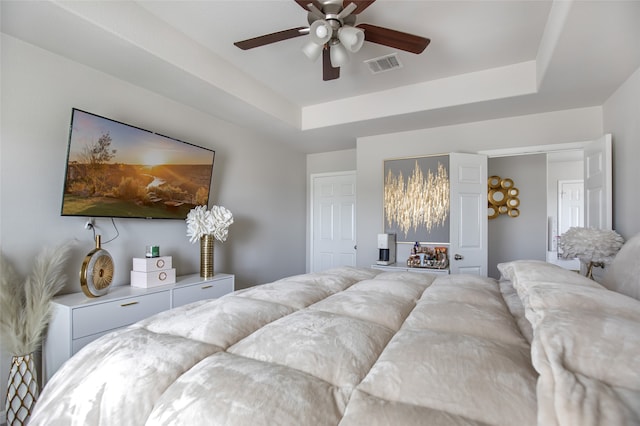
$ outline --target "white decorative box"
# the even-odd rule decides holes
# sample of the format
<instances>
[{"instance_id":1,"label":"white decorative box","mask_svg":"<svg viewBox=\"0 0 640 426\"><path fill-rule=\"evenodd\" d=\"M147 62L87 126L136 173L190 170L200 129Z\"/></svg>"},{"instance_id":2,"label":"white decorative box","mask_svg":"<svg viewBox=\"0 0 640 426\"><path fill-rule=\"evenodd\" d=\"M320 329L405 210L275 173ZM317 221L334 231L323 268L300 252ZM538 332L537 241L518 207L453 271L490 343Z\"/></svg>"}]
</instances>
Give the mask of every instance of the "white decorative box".
<instances>
[{"instance_id":1,"label":"white decorative box","mask_svg":"<svg viewBox=\"0 0 640 426\"><path fill-rule=\"evenodd\" d=\"M176 283L176 271L174 267L170 269L168 269L157 271L148 272L136 271L131 271L131 287L148 288Z\"/></svg>"},{"instance_id":2,"label":"white decorative box","mask_svg":"<svg viewBox=\"0 0 640 426\"><path fill-rule=\"evenodd\" d=\"M164 270L172 268L172 256L160 256L162 257L148 258L133 258L133 271L148 272Z\"/></svg>"}]
</instances>

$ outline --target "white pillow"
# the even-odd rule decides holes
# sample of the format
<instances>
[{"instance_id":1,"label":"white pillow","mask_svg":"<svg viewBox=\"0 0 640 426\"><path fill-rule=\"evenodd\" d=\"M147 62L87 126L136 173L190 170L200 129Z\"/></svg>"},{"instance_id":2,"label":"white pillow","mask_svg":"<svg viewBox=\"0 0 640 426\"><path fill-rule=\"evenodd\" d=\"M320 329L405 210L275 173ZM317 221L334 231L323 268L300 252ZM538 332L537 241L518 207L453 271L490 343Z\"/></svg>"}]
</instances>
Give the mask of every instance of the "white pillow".
<instances>
[{"instance_id":1,"label":"white pillow","mask_svg":"<svg viewBox=\"0 0 640 426\"><path fill-rule=\"evenodd\" d=\"M605 287L613 291L626 295L635 299L640 300L640 232L626 242L617 254L611 264L607 266L607 271L602 283Z\"/></svg>"},{"instance_id":2,"label":"white pillow","mask_svg":"<svg viewBox=\"0 0 640 426\"><path fill-rule=\"evenodd\" d=\"M568 270L554 264L538 260L517 260L498 264L497 267L504 279L511 281L515 288L518 289L521 283L526 281L547 282L554 282L563 283L569 285L579 285L591 287L602 288L602 286L594 281L573 271Z\"/></svg>"}]
</instances>

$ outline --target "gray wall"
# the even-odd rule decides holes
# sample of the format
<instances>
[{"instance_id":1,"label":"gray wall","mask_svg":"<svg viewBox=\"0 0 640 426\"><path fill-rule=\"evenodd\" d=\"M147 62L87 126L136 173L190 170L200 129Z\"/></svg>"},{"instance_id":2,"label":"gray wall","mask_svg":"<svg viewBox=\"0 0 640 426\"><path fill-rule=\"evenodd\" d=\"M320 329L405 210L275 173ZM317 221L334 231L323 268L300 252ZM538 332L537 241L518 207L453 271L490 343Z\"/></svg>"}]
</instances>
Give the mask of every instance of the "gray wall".
<instances>
[{"instance_id":1,"label":"gray wall","mask_svg":"<svg viewBox=\"0 0 640 426\"><path fill-rule=\"evenodd\" d=\"M84 229L85 218L61 217L60 210L71 108L76 107L216 150L211 203L222 205L230 209L235 218L227 242L215 244L215 271L236 274L237 288L246 287L305 271L305 244L306 156L288 149L272 141L266 141L259 135L84 66L2 34L0 187L0 248L23 276L28 273L34 257L43 246L53 246L66 239L77 239L78 245L66 271L69 278L66 292L80 291L78 273L84 257L94 246L91 232ZM116 268L114 285L128 284L133 257L143 257L146 244L158 244L164 255L172 255L178 275L197 273L199 266L199 246L188 243L184 221L115 219L121 236L103 247L113 255ZM8 370L8 355L0 349L0 394L4 395ZM115 234L109 220L101 219L95 224L104 241Z\"/></svg>"},{"instance_id":2,"label":"gray wall","mask_svg":"<svg viewBox=\"0 0 640 426\"><path fill-rule=\"evenodd\" d=\"M519 188L520 216L514 218L504 215L488 221L488 276L499 279L500 274L496 267L498 263L521 259L546 260L546 239L547 219L546 154L540 154L493 158L488 159L488 176L497 175L503 178L511 178L514 182L514 187Z\"/></svg>"},{"instance_id":3,"label":"gray wall","mask_svg":"<svg viewBox=\"0 0 640 426\"><path fill-rule=\"evenodd\" d=\"M474 152L514 147L525 147L592 140L602 135L602 109L598 107L586 108L476 122L415 131L359 138L357 142L357 228L358 242L357 263L360 267L370 265L376 251L376 234L382 232L383 226L382 207L383 163L384 159L454 152ZM542 218L546 218L546 210Z\"/></svg>"},{"instance_id":4,"label":"gray wall","mask_svg":"<svg viewBox=\"0 0 640 426\"><path fill-rule=\"evenodd\" d=\"M614 205L613 216L613 226L626 240L640 232L640 199L639 193L640 173L639 161L640 157L640 68L603 104L604 126L605 133L613 133L613 201Z\"/></svg>"},{"instance_id":5,"label":"gray wall","mask_svg":"<svg viewBox=\"0 0 640 426\"><path fill-rule=\"evenodd\" d=\"M305 272L304 241L299 237L305 233L306 157L272 141L264 141L261 136L64 58L3 35L2 42L2 63L13 65L2 69L1 238L2 250L18 267L22 273L27 273L31 259L42 246L54 245L67 238L78 239L79 247L70 267L68 291L78 291L77 275L84 256L93 246L92 233L84 229L85 218L60 217L60 210L71 108L75 107L216 150L210 205L220 204L232 211L235 220L226 243L216 243L216 271L234 273L239 287L254 285L295 273ZM114 285L128 284L132 257L143 256L145 244L158 244L163 254L173 256L178 275L199 272L199 245L189 243L184 221L159 220L115 219L121 236L104 246L114 257L116 268ZM105 241L116 234L109 219L97 219L97 226Z\"/></svg>"},{"instance_id":6,"label":"gray wall","mask_svg":"<svg viewBox=\"0 0 640 426\"><path fill-rule=\"evenodd\" d=\"M335 151L323 153L311 154L307 155L307 172L308 176L318 173L326 173L348 171L356 170L356 149L351 149L349 150Z\"/></svg>"}]
</instances>

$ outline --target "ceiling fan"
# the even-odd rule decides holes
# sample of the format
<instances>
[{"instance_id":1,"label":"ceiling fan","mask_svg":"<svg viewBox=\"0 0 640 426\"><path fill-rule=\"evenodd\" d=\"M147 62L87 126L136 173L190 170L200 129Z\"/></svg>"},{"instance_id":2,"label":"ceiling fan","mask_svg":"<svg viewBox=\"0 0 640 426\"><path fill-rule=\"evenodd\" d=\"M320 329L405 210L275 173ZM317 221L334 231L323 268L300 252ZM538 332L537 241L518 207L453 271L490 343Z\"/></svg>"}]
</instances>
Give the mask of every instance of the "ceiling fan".
<instances>
[{"instance_id":1,"label":"ceiling fan","mask_svg":"<svg viewBox=\"0 0 640 426\"><path fill-rule=\"evenodd\" d=\"M361 48L364 41L380 44L416 54L421 54L430 42L427 38L369 24L356 24L356 15L368 8L375 0L362 1L353 0L293 0L308 12L308 27L297 27L248 39L233 44L241 49L246 50L305 35L310 35L310 40L301 48L306 56L315 61L322 53L323 61L323 81L338 79L340 75L340 67L348 62L349 58L348 51L356 52Z\"/></svg>"}]
</instances>

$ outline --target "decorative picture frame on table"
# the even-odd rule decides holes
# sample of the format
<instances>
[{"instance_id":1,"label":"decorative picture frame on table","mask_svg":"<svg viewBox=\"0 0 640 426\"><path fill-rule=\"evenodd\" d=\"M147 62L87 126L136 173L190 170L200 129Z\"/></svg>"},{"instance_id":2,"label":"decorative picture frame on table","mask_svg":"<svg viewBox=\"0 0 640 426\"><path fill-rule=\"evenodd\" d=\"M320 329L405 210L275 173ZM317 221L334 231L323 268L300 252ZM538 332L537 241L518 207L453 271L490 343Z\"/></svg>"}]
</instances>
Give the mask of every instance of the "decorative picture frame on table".
<instances>
[{"instance_id":1,"label":"decorative picture frame on table","mask_svg":"<svg viewBox=\"0 0 640 426\"><path fill-rule=\"evenodd\" d=\"M384 233L397 234L397 243L449 243L449 155L430 155L423 156L383 160L383 209Z\"/></svg>"}]
</instances>

